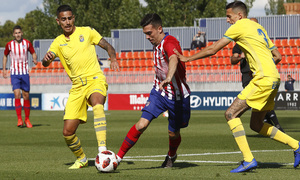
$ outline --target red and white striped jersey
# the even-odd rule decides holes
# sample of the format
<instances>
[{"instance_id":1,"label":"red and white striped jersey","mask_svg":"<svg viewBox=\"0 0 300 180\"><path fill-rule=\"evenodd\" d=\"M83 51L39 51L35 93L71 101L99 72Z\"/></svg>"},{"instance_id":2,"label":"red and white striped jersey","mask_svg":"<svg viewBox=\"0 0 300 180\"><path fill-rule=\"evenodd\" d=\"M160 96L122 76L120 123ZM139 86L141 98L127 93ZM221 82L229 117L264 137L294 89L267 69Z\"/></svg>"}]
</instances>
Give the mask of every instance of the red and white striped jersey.
<instances>
[{"instance_id":1,"label":"red and white striped jersey","mask_svg":"<svg viewBox=\"0 0 300 180\"><path fill-rule=\"evenodd\" d=\"M11 61L11 65L10 67L11 75L21 75L28 74L28 50L32 55L35 51L30 41L29 41L25 39L21 39L23 40L19 43L14 40L11 41L6 44L4 53L7 57L9 54Z\"/></svg>"},{"instance_id":2,"label":"red and white striped jersey","mask_svg":"<svg viewBox=\"0 0 300 180\"><path fill-rule=\"evenodd\" d=\"M155 88L156 91L160 92L159 88L159 84L167 77L167 75L169 68L169 57L174 54L175 54L173 50L174 49L175 49L182 54L181 48L179 42L176 38L172 36L167 33L164 34L166 34L160 44L153 48L153 52L154 54L153 59L155 71L156 76L155 76L153 88ZM182 97L186 98L190 94L190 90L189 87L186 82L186 76L185 63L180 61L179 60L176 71L170 83L164 89L161 93L162 96L167 96L168 99L173 100L178 100L182 99Z\"/></svg>"}]
</instances>

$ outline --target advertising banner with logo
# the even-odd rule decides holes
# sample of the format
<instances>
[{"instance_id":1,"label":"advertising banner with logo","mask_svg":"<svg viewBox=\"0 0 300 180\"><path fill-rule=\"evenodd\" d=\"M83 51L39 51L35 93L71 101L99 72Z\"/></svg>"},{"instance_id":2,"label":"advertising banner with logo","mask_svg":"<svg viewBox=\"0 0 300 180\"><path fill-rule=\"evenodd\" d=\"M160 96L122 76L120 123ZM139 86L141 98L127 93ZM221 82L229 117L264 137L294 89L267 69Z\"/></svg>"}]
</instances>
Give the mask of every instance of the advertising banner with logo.
<instances>
[{"instance_id":1,"label":"advertising banner with logo","mask_svg":"<svg viewBox=\"0 0 300 180\"><path fill-rule=\"evenodd\" d=\"M294 91L290 92L278 92L276 97L275 100L275 110L300 110L300 105L299 101L300 95L300 91Z\"/></svg>"},{"instance_id":2,"label":"advertising banner with logo","mask_svg":"<svg viewBox=\"0 0 300 180\"><path fill-rule=\"evenodd\" d=\"M64 111L65 107L66 104L69 96L69 93L46 93L42 94L43 103L42 104L42 110L51 110L60 111ZM107 110L107 100L104 106L104 110ZM92 107L89 107L88 110L91 111L92 111Z\"/></svg>"},{"instance_id":3,"label":"advertising banner with logo","mask_svg":"<svg viewBox=\"0 0 300 180\"><path fill-rule=\"evenodd\" d=\"M15 101L14 94L12 93L8 93L6 94L0 94L0 110L15 110ZM31 110L41 110L41 94L30 94L30 98ZM23 98L21 98L21 103L23 107L24 102Z\"/></svg>"},{"instance_id":4,"label":"advertising banner with logo","mask_svg":"<svg viewBox=\"0 0 300 180\"><path fill-rule=\"evenodd\" d=\"M149 97L149 94L109 94L108 97L108 110L140 110L143 108L147 101Z\"/></svg>"},{"instance_id":5,"label":"advertising banner with logo","mask_svg":"<svg viewBox=\"0 0 300 180\"><path fill-rule=\"evenodd\" d=\"M226 110L232 103L236 97L239 93L240 92L192 92L190 98L191 110Z\"/></svg>"}]
</instances>

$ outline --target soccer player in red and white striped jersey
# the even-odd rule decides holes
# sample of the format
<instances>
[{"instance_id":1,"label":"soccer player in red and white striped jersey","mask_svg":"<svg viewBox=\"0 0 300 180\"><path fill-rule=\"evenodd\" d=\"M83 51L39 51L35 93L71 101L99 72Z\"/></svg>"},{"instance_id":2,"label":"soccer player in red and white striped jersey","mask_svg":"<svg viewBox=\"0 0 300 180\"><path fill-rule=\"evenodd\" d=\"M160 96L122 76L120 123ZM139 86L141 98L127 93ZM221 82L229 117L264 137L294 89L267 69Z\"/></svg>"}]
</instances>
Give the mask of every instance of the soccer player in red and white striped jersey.
<instances>
[{"instance_id":1,"label":"soccer player in red and white striped jersey","mask_svg":"<svg viewBox=\"0 0 300 180\"><path fill-rule=\"evenodd\" d=\"M163 31L161 18L156 14L147 14L140 23L143 28L144 33L153 46L153 50L154 56L153 60L156 75L154 80L154 84L147 102L145 106L142 110L142 114L140 119L136 124L131 127L124 140L117 155L119 163L129 150L136 143L140 136L147 128L150 124L152 120L157 118L162 113L168 110L169 114L168 120L169 122L168 128L169 138L169 150L165 160L160 167L167 168L172 167L177 157L177 150L181 142L180 129L188 126L190 115L190 89L186 82L186 78L185 63L182 63L177 57L173 50L175 49L181 52L181 48L177 39L174 37Z\"/></svg>"},{"instance_id":2,"label":"soccer player in red and white striped jersey","mask_svg":"<svg viewBox=\"0 0 300 180\"><path fill-rule=\"evenodd\" d=\"M28 64L28 51L32 54L34 64L37 64L37 56L33 47L30 41L23 39L23 35L22 28L18 25L13 28L13 36L16 38L6 44L4 53L3 62L3 77L6 78L8 77L6 68L7 58L9 54L11 60L10 71L12 88L14 93L15 99L15 105L16 113L18 118L18 122L17 126L22 128L23 124L22 116L21 93L21 89L24 101L24 106L23 106L25 113L25 123L28 128L31 128L32 126L29 119L30 111L30 99L29 101L30 82Z\"/></svg>"}]
</instances>

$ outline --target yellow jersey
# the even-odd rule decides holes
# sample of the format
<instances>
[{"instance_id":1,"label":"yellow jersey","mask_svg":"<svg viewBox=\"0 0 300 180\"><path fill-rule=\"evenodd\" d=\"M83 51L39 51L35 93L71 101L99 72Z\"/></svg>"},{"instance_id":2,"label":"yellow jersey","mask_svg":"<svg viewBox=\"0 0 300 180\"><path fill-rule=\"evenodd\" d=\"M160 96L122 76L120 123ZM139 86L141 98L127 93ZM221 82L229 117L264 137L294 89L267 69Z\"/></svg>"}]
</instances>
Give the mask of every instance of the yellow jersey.
<instances>
[{"instance_id":1,"label":"yellow jersey","mask_svg":"<svg viewBox=\"0 0 300 180\"><path fill-rule=\"evenodd\" d=\"M228 29L224 35L224 37L232 41L236 42L244 53L247 61L250 67L250 69L253 73L253 77L270 77L281 78L276 67L271 51L276 48L272 42L269 38L265 29L259 24L246 18L239 20Z\"/></svg>"},{"instance_id":2,"label":"yellow jersey","mask_svg":"<svg viewBox=\"0 0 300 180\"><path fill-rule=\"evenodd\" d=\"M55 56L59 58L64 68L72 81L73 83L76 78L84 78L93 76L100 73L104 76L99 64L98 61L95 48L95 45L99 44L102 37L95 29L88 27L76 27L75 31L67 39L63 33L55 39L51 45L49 51L55 54Z\"/></svg>"}]
</instances>

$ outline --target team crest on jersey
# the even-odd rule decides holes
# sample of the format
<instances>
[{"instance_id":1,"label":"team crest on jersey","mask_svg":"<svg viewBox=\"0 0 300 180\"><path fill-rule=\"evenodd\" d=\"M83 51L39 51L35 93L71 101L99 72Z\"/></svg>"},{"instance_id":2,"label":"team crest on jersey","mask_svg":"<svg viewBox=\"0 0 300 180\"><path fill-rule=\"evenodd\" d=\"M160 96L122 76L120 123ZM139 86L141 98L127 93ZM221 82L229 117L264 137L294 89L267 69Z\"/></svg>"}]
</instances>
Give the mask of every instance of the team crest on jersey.
<instances>
[{"instance_id":1,"label":"team crest on jersey","mask_svg":"<svg viewBox=\"0 0 300 180\"><path fill-rule=\"evenodd\" d=\"M79 37L80 42L83 42L84 41L84 37L85 36L81 35Z\"/></svg>"},{"instance_id":2,"label":"team crest on jersey","mask_svg":"<svg viewBox=\"0 0 300 180\"><path fill-rule=\"evenodd\" d=\"M22 45L22 48L25 49L26 49L26 45Z\"/></svg>"}]
</instances>

